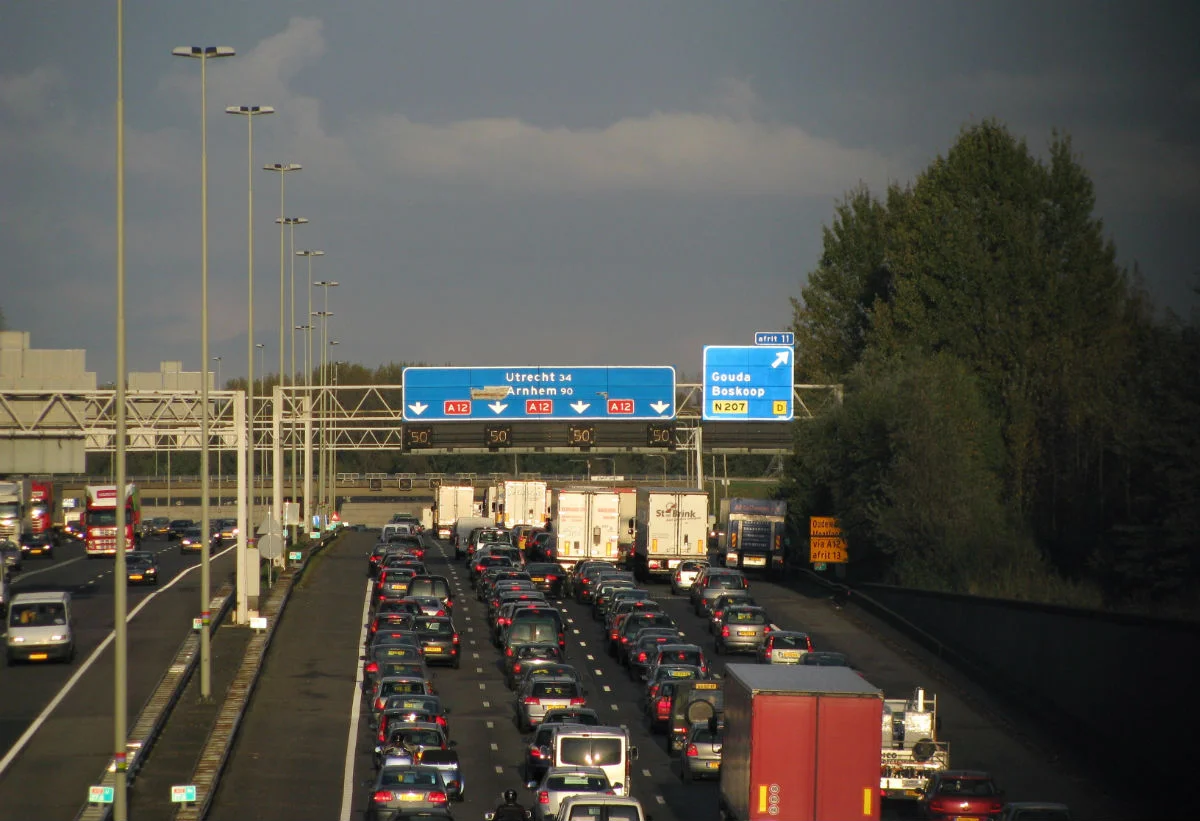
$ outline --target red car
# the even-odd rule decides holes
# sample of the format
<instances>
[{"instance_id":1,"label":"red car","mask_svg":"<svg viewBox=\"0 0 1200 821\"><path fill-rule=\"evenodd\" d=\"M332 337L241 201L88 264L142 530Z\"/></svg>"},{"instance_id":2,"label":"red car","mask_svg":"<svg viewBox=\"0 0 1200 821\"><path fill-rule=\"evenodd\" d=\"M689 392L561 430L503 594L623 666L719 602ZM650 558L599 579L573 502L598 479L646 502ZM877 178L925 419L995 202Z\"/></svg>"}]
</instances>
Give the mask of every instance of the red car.
<instances>
[{"instance_id":1,"label":"red car","mask_svg":"<svg viewBox=\"0 0 1200 821\"><path fill-rule=\"evenodd\" d=\"M989 774L981 771L957 770L947 770L933 774L926 791L919 801L923 818L933 821L989 821L999 816L1005 804L1004 794Z\"/></svg>"}]
</instances>

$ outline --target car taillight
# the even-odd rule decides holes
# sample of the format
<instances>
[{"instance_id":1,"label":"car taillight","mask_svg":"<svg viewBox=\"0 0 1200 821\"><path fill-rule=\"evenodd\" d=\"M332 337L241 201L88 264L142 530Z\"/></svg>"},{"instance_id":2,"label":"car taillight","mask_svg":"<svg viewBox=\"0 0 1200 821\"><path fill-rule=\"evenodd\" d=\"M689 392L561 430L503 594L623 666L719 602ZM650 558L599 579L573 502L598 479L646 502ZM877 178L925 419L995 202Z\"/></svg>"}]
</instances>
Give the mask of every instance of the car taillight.
<instances>
[{"instance_id":1,"label":"car taillight","mask_svg":"<svg viewBox=\"0 0 1200 821\"><path fill-rule=\"evenodd\" d=\"M460 639L459 634L455 633L454 633L452 637L452 643L456 645L460 643Z\"/></svg>"},{"instance_id":2,"label":"car taillight","mask_svg":"<svg viewBox=\"0 0 1200 821\"><path fill-rule=\"evenodd\" d=\"M529 696L523 699L523 703L527 705L532 705L539 704L540 700L536 697Z\"/></svg>"},{"instance_id":3,"label":"car taillight","mask_svg":"<svg viewBox=\"0 0 1200 821\"><path fill-rule=\"evenodd\" d=\"M547 582L552 582L556 581L560 578L559 577L555 575L549 575L545 577Z\"/></svg>"},{"instance_id":4,"label":"car taillight","mask_svg":"<svg viewBox=\"0 0 1200 821\"><path fill-rule=\"evenodd\" d=\"M444 728L447 726L447 722L444 716L438 716L434 719L438 725Z\"/></svg>"},{"instance_id":5,"label":"car taillight","mask_svg":"<svg viewBox=\"0 0 1200 821\"><path fill-rule=\"evenodd\" d=\"M586 702L584 698L580 697L575 698L570 698L570 706L584 706Z\"/></svg>"},{"instance_id":6,"label":"car taillight","mask_svg":"<svg viewBox=\"0 0 1200 821\"><path fill-rule=\"evenodd\" d=\"M540 804L547 805L549 804L549 798L548 791L543 790L538 792L538 800Z\"/></svg>"},{"instance_id":7,"label":"car taillight","mask_svg":"<svg viewBox=\"0 0 1200 821\"><path fill-rule=\"evenodd\" d=\"M442 617L440 616L445 616L445 611L442 609L438 609L440 610L436 611L435 616Z\"/></svg>"},{"instance_id":8,"label":"car taillight","mask_svg":"<svg viewBox=\"0 0 1200 821\"><path fill-rule=\"evenodd\" d=\"M365 669L365 673L372 674L378 672L379 667L377 662L371 661L373 662L368 663Z\"/></svg>"},{"instance_id":9,"label":"car taillight","mask_svg":"<svg viewBox=\"0 0 1200 821\"><path fill-rule=\"evenodd\" d=\"M711 617L715 620L719 620L723 615L723 610L714 610Z\"/></svg>"},{"instance_id":10,"label":"car taillight","mask_svg":"<svg viewBox=\"0 0 1200 821\"><path fill-rule=\"evenodd\" d=\"M694 757L698 756L698 750L695 744L689 744L686 749L686 756L690 757Z\"/></svg>"},{"instance_id":11,"label":"car taillight","mask_svg":"<svg viewBox=\"0 0 1200 821\"><path fill-rule=\"evenodd\" d=\"M532 758L539 759L542 757L542 753L539 747L533 746L530 750L530 755Z\"/></svg>"},{"instance_id":12,"label":"car taillight","mask_svg":"<svg viewBox=\"0 0 1200 821\"><path fill-rule=\"evenodd\" d=\"M373 803L390 803L394 798L392 791L380 790L373 793L372 797Z\"/></svg>"},{"instance_id":13,"label":"car taillight","mask_svg":"<svg viewBox=\"0 0 1200 821\"><path fill-rule=\"evenodd\" d=\"M765 627L764 625L764 633L770 633L771 631L771 627L770 625L766 625Z\"/></svg>"},{"instance_id":14,"label":"car taillight","mask_svg":"<svg viewBox=\"0 0 1200 821\"><path fill-rule=\"evenodd\" d=\"M811 638L807 637L806 638L807 651L812 652L813 648L813 644L812 643Z\"/></svg>"},{"instance_id":15,"label":"car taillight","mask_svg":"<svg viewBox=\"0 0 1200 821\"><path fill-rule=\"evenodd\" d=\"M666 698L661 698L656 703L656 711L659 718L664 719L668 718L670 714L670 701Z\"/></svg>"},{"instance_id":16,"label":"car taillight","mask_svg":"<svg viewBox=\"0 0 1200 821\"><path fill-rule=\"evenodd\" d=\"M435 791L427 793L426 798L430 803L443 804L448 802L448 798L446 793L442 791Z\"/></svg>"},{"instance_id":17,"label":"car taillight","mask_svg":"<svg viewBox=\"0 0 1200 821\"><path fill-rule=\"evenodd\" d=\"M519 674L521 669L521 664L518 662L513 664L513 674Z\"/></svg>"},{"instance_id":18,"label":"car taillight","mask_svg":"<svg viewBox=\"0 0 1200 821\"><path fill-rule=\"evenodd\" d=\"M652 698L656 696L660 685L656 683L650 687L649 692L649 696Z\"/></svg>"},{"instance_id":19,"label":"car taillight","mask_svg":"<svg viewBox=\"0 0 1200 821\"><path fill-rule=\"evenodd\" d=\"M386 725L382 725L378 735L378 740L382 745L386 740Z\"/></svg>"},{"instance_id":20,"label":"car taillight","mask_svg":"<svg viewBox=\"0 0 1200 821\"><path fill-rule=\"evenodd\" d=\"M730 633L730 630L728 626L723 626L721 633L722 637L729 637Z\"/></svg>"},{"instance_id":21,"label":"car taillight","mask_svg":"<svg viewBox=\"0 0 1200 821\"><path fill-rule=\"evenodd\" d=\"M370 628L370 632L373 633L377 632L379 625L379 620L375 619L372 623Z\"/></svg>"},{"instance_id":22,"label":"car taillight","mask_svg":"<svg viewBox=\"0 0 1200 821\"><path fill-rule=\"evenodd\" d=\"M386 699L382 698L377 698L375 704L376 710L384 710L386 703Z\"/></svg>"},{"instance_id":23,"label":"car taillight","mask_svg":"<svg viewBox=\"0 0 1200 821\"><path fill-rule=\"evenodd\" d=\"M646 662L647 658L647 652L640 652L636 659L638 663L642 663Z\"/></svg>"},{"instance_id":24,"label":"car taillight","mask_svg":"<svg viewBox=\"0 0 1200 821\"><path fill-rule=\"evenodd\" d=\"M622 636L620 640L622 644L626 644L630 641L630 637L628 636Z\"/></svg>"},{"instance_id":25,"label":"car taillight","mask_svg":"<svg viewBox=\"0 0 1200 821\"><path fill-rule=\"evenodd\" d=\"M513 656L513 651L511 647L507 647L509 648L506 648L505 655L509 657Z\"/></svg>"}]
</instances>

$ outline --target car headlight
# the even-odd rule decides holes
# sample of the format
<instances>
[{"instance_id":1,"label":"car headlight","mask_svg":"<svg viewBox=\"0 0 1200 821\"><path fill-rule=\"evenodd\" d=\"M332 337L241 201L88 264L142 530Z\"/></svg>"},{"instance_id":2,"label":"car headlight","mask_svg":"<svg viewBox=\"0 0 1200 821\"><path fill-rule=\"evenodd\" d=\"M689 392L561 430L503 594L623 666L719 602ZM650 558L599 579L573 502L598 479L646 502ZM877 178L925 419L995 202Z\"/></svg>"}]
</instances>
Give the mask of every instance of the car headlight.
<instances>
[{"instance_id":1,"label":"car headlight","mask_svg":"<svg viewBox=\"0 0 1200 821\"><path fill-rule=\"evenodd\" d=\"M22 643L26 641L26 638L23 636L14 636L9 635L9 641L13 643Z\"/></svg>"}]
</instances>

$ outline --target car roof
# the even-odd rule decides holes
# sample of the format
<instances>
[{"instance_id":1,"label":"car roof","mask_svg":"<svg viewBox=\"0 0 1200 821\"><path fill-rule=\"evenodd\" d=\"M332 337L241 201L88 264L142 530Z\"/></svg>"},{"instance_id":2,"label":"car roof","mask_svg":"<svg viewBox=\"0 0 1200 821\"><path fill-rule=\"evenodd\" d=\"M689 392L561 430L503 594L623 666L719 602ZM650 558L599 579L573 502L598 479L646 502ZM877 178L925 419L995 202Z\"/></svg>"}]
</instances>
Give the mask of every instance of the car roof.
<instances>
[{"instance_id":1,"label":"car roof","mask_svg":"<svg viewBox=\"0 0 1200 821\"><path fill-rule=\"evenodd\" d=\"M569 774L574 773L607 776L605 771L602 767L586 766L551 766L547 771L547 776L554 774Z\"/></svg>"},{"instance_id":2,"label":"car roof","mask_svg":"<svg viewBox=\"0 0 1200 821\"><path fill-rule=\"evenodd\" d=\"M17 593L12 600L12 604L18 604L59 603L70 600L71 594L65 591L46 591L42 592L27 592Z\"/></svg>"}]
</instances>

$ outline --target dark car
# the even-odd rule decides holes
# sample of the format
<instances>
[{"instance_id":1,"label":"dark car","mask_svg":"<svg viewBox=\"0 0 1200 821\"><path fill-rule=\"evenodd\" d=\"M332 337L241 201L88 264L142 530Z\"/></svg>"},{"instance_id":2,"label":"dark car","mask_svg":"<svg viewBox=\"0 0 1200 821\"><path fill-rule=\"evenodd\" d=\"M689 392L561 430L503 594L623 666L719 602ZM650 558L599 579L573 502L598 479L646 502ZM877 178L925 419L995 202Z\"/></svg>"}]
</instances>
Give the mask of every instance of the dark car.
<instances>
[{"instance_id":1,"label":"dark car","mask_svg":"<svg viewBox=\"0 0 1200 821\"><path fill-rule=\"evenodd\" d=\"M410 581L408 596L432 596L441 599L448 614L452 612L454 605L454 598L453 589L448 579L442 576L426 575L416 575Z\"/></svg>"},{"instance_id":2,"label":"dark car","mask_svg":"<svg viewBox=\"0 0 1200 821\"><path fill-rule=\"evenodd\" d=\"M551 562L534 562L526 565L525 569L536 588L549 596L557 598L562 597L562 587L565 573L558 564Z\"/></svg>"},{"instance_id":3,"label":"dark car","mask_svg":"<svg viewBox=\"0 0 1200 821\"><path fill-rule=\"evenodd\" d=\"M669 628L648 628L640 631L630 650L626 654L626 662L630 679L636 682L644 680L649 667L658 655L658 647L681 641L679 631Z\"/></svg>"},{"instance_id":4,"label":"dark car","mask_svg":"<svg viewBox=\"0 0 1200 821\"><path fill-rule=\"evenodd\" d=\"M447 664L458 670L460 664L460 636L450 618L434 616L417 618L413 625L413 631L416 635L427 664Z\"/></svg>"},{"instance_id":5,"label":"dark car","mask_svg":"<svg viewBox=\"0 0 1200 821\"><path fill-rule=\"evenodd\" d=\"M30 557L38 556L53 559L54 542L48 533L23 535L20 541L20 550L23 555Z\"/></svg>"},{"instance_id":6,"label":"dark car","mask_svg":"<svg viewBox=\"0 0 1200 821\"><path fill-rule=\"evenodd\" d=\"M167 536L169 540L177 540L181 538L185 531L188 531L194 528L198 528L198 524L194 520L188 519L178 519L170 521L167 531Z\"/></svg>"},{"instance_id":7,"label":"dark car","mask_svg":"<svg viewBox=\"0 0 1200 821\"><path fill-rule=\"evenodd\" d=\"M200 528L196 527L181 529L173 538L178 539L181 553L198 553L202 552L204 543Z\"/></svg>"},{"instance_id":8,"label":"dark car","mask_svg":"<svg viewBox=\"0 0 1200 821\"><path fill-rule=\"evenodd\" d=\"M670 685L672 690L668 711L666 727L668 742L668 752L677 752L683 750L688 731L693 724L707 722L712 718L722 719L724 712L724 695L723 682L714 680L694 680L677 682Z\"/></svg>"},{"instance_id":9,"label":"dark car","mask_svg":"<svg viewBox=\"0 0 1200 821\"><path fill-rule=\"evenodd\" d=\"M127 552L126 557L126 569L127 581L131 584L140 584L157 585L159 580L159 570L155 556L152 552L136 550Z\"/></svg>"},{"instance_id":10,"label":"dark car","mask_svg":"<svg viewBox=\"0 0 1200 821\"><path fill-rule=\"evenodd\" d=\"M510 647L511 653L507 652L504 658L504 665L507 687L513 688L517 680L530 665L541 665L562 662L562 654L556 643L530 643L518 645L514 648Z\"/></svg>"},{"instance_id":11,"label":"dark car","mask_svg":"<svg viewBox=\"0 0 1200 821\"><path fill-rule=\"evenodd\" d=\"M720 595L731 591L748 589L748 580L742 571L732 569L716 568L710 566L703 569L692 586L689 595L695 614L702 617L707 617L713 601Z\"/></svg>"},{"instance_id":12,"label":"dark car","mask_svg":"<svg viewBox=\"0 0 1200 821\"><path fill-rule=\"evenodd\" d=\"M678 628L675 620L668 614L654 611L650 612L632 612L618 628L618 634L615 641L610 645L610 652L619 662L623 664L632 641L639 630L650 627Z\"/></svg>"}]
</instances>

